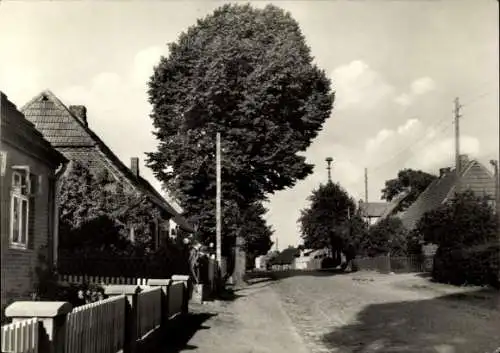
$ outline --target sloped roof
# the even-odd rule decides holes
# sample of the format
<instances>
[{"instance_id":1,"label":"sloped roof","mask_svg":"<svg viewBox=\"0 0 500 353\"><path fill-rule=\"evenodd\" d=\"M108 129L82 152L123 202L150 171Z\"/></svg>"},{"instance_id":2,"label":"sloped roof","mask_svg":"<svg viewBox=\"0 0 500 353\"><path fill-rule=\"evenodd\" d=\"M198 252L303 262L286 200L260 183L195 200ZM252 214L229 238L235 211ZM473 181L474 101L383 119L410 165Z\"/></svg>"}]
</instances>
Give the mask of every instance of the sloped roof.
<instances>
[{"instance_id":1,"label":"sloped roof","mask_svg":"<svg viewBox=\"0 0 500 353\"><path fill-rule=\"evenodd\" d=\"M51 91L45 90L35 97L21 108L21 110L27 119L33 123L36 127L54 147L79 146L79 147L96 145L97 141L95 141L97 137L77 118L73 114Z\"/></svg>"},{"instance_id":2,"label":"sloped roof","mask_svg":"<svg viewBox=\"0 0 500 353\"><path fill-rule=\"evenodd\" d=\"M99 137L83 122L76 116L49 90L45 90L24 105L21 110L25 115L54 147L88 147L97 146L132 185L146 193L155 204L163 209L172 216L178 225L186 231L193 232L193 228L156 190L149 182L140 176L136 177L133 173Z\"/></svg>"},{"instance_id":3,"label":"sloped roof","mask_svg":"<svg viewBox=\"0 0 500 353\"><path fill-rule=\"evenodd\" d=\"M381 217L386 211L390 204L385 202L362 202L364 203L360 203L360 209L363 216L368 217Z\"/></svg>"},{"instance_id":4,"label":"sloped roof","mask_svg":"<svg viewBox=\"0 0 500 353\"><path fill-rule=\"evenodd\" d=\"M380 219L384 219L394 213L393 212L402 201L410 194L410 190L408 189L403 191L395 197L393 198L384 211L380 217Z\"/></svg>"},{"instance_id":5,"label":"sloped roof","mask_svg":"<svg viewBox=\"0 0 500 353\"><path fill-rule=\"evenodd\" d=\"M0 134L2 141L14 145L21 143L30 147L30 152L40 157L40 154L43 154L47 161L56 166L68 160L46 140L41 132L37 130L34 124L25 118L21 111L17 109L16 105L8 99L8 97L0 90L1 129L2 133Z\"/></svg>"},{"instance_id":6,"label":"sloped roof","mask_svg":"<svg viewBox=\"0 0 500 353\"><path fill-rule=\"evenodd\" d=\"M457 179L455 171L451 170L432 182L419 196L415 202L403 213L401 214L400 219L405 227L410 230L414 229L420 218L427 212L437 208L450 197L455 188L457 183ZM487 171L477 160L470 160L463 167L459 178L461 178L473 167L479 165Z\"/></svg>"},{"instance_id":7,"label":"sloped roof","mask_svg":"<svg viewBox=\"0 0 500 353\"><path fill-rule=\"evenodd\" d=\"M455 184L456 180L456 175L453 171L445 174L441 177L435 180L421 193L417 199L401 216L401 220L403 224L407 229L412 230L420 218L427 212L437 208L441 205Z\"/></svg>"}]
</instances>

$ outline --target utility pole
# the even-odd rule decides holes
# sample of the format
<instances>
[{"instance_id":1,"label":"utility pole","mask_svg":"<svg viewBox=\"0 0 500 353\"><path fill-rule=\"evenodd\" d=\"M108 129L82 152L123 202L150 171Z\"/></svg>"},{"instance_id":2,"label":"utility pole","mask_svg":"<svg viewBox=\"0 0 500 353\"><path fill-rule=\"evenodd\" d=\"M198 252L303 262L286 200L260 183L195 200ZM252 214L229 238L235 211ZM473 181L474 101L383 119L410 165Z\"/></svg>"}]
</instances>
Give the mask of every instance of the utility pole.
<instances>
[{"instance_id":1,"label":"utility pole","mask_svg":"<svg viewBox=\"0 0 500 353\"><path fill-rule=\"evenodd\" d=\"M461 166L460 159L460 135L459 120L461 116L460 111L461 106L459 102L459 98L457 97L454 102L454 112L455 134L455 166L456 180L457 186L456 188L457 192L461 192L460 183Z\"/></svg>"},{"instance_id":2,"label":"utility pole","mask_svg":"<svg viewBox=\"0 0 500 353\"><path fill-rule=\"evenodd\" d=\"M490 164L492 165L494 169L495 185L495 202L496 214L498 221L498 225L500 228L500 189L499 168L498 161L496 160L490 160ZM500 246L500 229L497 229L498 239L498 243ZM498 278L500 278L500 267L498 270Z\"/></svg>"},{"instance_id":3,"label":"utility pole","mask_svg":"<svg viewBox=\"0 0 500 353\"><path fill-rule=\"evenodd\" d=\"M365 203L368 203L368 172L366 167L364 170L364 174L365 190Z\"/></svg>"},{"instance_id":4,"label":"utility pole","mask_svg":"<svg viewBox=\"0 0 500 353\"><path fill-rule=\"evenodd\" d=\"M497 215L498 216L500 221L500 185L499 172L499 168L498 161L496 160L490 160L490 164L492 165L494 169L495 185L495 205Z\"/></svg>"},{"instance_id":5,"label":"utility pole","mask_svg":"<svg viewBox=\"0 0 500 353\"><path fill-rule=\"evenodd\" d=\"M331 180L331 164L333 160L333 158L331 157L327 157L326 159L327 165L328 177L328 181L330 184Z\"/></svg>"},{"instance_id":6,"label":"utility pole","mask_svg":"<svg viewBox=\"0 0 500 353\"><path fill-rule=\"evenodd\" d=\"M221 143L220 132L217 132L216 137L216 259L219 269L221 269L221 264L222 260L221 255L221 197Z\"/></svg>"}]
</instances>

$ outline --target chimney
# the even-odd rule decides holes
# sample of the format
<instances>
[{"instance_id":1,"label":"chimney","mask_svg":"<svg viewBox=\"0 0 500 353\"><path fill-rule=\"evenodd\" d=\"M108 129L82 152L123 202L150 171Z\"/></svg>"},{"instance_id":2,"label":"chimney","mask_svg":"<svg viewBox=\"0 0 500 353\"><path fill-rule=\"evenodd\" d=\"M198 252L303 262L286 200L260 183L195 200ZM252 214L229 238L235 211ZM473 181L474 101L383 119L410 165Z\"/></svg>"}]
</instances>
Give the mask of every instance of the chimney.
<instances>
[{"instance_id":1,"label":"chimney","mask_svg":"<svg viewBox=\"0 0 500 353\"><path fill-rule=\"evenodd\" d=\"M451 173L451 168L449 167L445 167L447 168L440 168L439 171L439 177L442 177L449 173Z\"/></svg>"},{"instance_id":2,"label":"chimney","mask_svg":"<svg viewBox=\"0 0 500 353\"><path fill-rule=\"evenodd\" d=\"M85 106L81 105L71 105L70 104L69 109L85 126L88 126L87 117L87 110Z\"/></svg>"},{"instance_id":3,"label":"chimney","mask_svg":"<svg viewBox=\"0 0 500 353\"><path fill-rule=\"evenodd\" d=\"M131 168L130 168L133 174L137 177L139 177L139 158L137 157L132 157L131 160Z\"/></svg>"}]
</instances>

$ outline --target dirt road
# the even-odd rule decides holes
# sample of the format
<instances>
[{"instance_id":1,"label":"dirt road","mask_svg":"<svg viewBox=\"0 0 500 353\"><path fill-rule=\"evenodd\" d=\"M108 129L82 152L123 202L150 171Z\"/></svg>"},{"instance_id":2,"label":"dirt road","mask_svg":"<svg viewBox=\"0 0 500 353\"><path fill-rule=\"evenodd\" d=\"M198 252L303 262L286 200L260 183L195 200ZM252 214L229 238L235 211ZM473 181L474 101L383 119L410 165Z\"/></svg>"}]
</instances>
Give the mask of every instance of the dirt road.
<instances>
[{"instance_id":1,"label":"dirt road","mask_svg":"<svg viewBox=\"0 0 500 353\"><path fill-rule=\"evenodd\" d=\"M240 297L228 302L210 302L205 305L192 305L191 323L180 325L181 330L168 338L179 342L163 352L244 353L322 353L326 352L337 353L493 353L500 345L500 308L499 293L434 284L415 275L345 274L331 275L309 273L273 281L263 281L237 293Z\"/></svg>"},{"instance_id":2,"label":"dirt road","mask_svg":"<svg viewBox=\"0 0 500 353\"><path fill-rule=\"evenodd\" d=\"M425 279L412 275L381 275L368 273L331 276L296 276L278 281L272 288L279 293L290 318L307 343L311 352L369 353L373 352L452 353L480 353L493 352L500 347L500 304L498 292L480 291L430 283Z\"/></svg>"},{"instance_id":3,"label":"dirt road","mask_svg":"<svg viewBox=\"0 0 500 353\"><path fill-rule=\"evenodd\" d=\"M253 285L246 289L237 292L237 297L234 301L226 302L208 302L202 305L192 305L190 308L193 324L188 322L188 326L193 326L193 337L181 338L185 343L175 345L169 349L162 350L163 353L178 352L223 353L308 353L309 351L282 306L278 295L273 290L270 282L261 282ZM180 332L180 335L185 335L185 332Z\"/></svg>"}]
</instances>

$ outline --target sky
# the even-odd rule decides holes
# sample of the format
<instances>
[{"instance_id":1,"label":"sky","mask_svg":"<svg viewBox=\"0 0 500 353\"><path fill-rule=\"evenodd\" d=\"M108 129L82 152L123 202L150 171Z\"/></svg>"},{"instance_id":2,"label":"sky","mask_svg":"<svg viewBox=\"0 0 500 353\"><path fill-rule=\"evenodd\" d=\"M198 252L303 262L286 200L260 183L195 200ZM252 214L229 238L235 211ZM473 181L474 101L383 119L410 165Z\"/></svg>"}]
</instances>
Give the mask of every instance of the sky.
<instances>
[{"instance_id":1,"label":"sky","mask_svg":"<svg viewBox=\"0 0 500 353\"><path fill-rule=\"evenodd\" d=\"M314 142L305 153L307 160L315 165L314 173L291 189L281 191L269 197L267 220L275 231L274 239L280 249L301 242L297 220L312 190L327 181L325 157L333 157L332 180L341 184L357 201L365 197L364 168L368 169L368 201L378 201L385 181L395 177L402 168L418 169L437 174L440 167L453 166L454 150L453 100L458 96L461 104L460 133L461 152L479 160L489 168L489 159L498 159L499 143L499 61L498 2L492 0L419 1L279 1L274 4L290 12L298 22L316 62L330 77L336 98L331 116ZM19 108L44 89L49 89L67 105L80 104L87 106L89 127L129 166L131 157L140 157L141 174L160 191L161 185L144 165L145 153L154 151L156 147L146 90L148 78L162 55L168 55L167 43L175 41L181 32L224 3L212 1L5 1L0 1L0 88ZM268 3L260 1L251 4L261 8Z\"/></svg>"}]
</instances>

